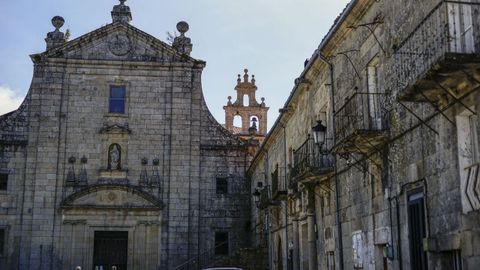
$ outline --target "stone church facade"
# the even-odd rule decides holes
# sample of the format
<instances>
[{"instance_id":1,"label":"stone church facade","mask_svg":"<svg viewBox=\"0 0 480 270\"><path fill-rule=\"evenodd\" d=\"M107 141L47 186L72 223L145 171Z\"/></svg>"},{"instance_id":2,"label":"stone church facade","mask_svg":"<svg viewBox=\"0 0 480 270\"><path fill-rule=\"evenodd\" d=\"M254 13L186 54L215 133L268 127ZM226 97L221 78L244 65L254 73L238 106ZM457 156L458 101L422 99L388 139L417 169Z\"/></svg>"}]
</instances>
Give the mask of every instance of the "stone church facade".
<instances>
[{"instance_id":1,"label":"stone church facade","mask_svg":"<svg viewBox=\"0 0 480 270\"><path fill-rule=\"evenodd\" d=\"M52 19L55 30L47 35L47 51L31 56L34 66L33 78L27 96L19 109L0 117L0 252L0 269L73 269L77 266L87 269L110 269L115 265L119 269L190 269L208 264L209 260L229 254L248 244L249 216L249 190L245 175L249 160L248 143L237 138L217 123L206 106L202 92L201 77L205 62L191 58L192 42L185 34L189 25L182 21L176 26L180 33L171 46L132 26L130 8L122 1L111 11L114 22L68 42L60 29L64 22L60 16Z\"/></svg>"}]
</instances>

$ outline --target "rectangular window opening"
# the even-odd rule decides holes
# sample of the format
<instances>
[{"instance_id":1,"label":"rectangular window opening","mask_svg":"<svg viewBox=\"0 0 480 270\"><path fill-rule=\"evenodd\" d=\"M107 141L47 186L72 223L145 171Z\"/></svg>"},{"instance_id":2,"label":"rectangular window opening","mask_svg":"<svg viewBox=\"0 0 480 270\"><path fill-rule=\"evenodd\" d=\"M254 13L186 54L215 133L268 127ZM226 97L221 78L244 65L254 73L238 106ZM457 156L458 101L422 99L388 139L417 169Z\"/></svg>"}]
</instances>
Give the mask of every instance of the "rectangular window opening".
<instances>
[{"instance_id":1,"label":"rectangular window opening","mask_svg":"<svg viewBox=\"0 0 480 270\"><path fill-rule=\"evenodd\" d=\"M228 182L226 178L217 178L216 181L216 194L228 194Z\"/></svg>"},{"instance_id":2,"label":"rectangular window opening","mask_svg":"<svg viewBox=\"0 0 480 270\"><path fill-rule=\"evenodd\" d=\"M0 190L7 190L8 186L8 174L4 173L0 173Z\"/></svg>"},{"instance_id":3,"label":"rectangular window opening","mask_svg":"<svg viewBox=\"0 0 480 270\"><path fill-rule=\"evenodd\" d=\"M461 250L451 250L440 253L442 254L443 261L442 263L444 267L444 269L458 270L462 270L463 269L462 262L461 254Z\"/></svg>"},{"instance_id":4,"label":"rectangular window opening","mask_svg":"<svg viewBox=\"0 0 480 270\"><path fill-rule=\"evenodd\" d=\"M110 87L109 106L109 112L111 113L124 114L125 112L125 104L126 90L125 86L112 86Z\"/></svg>"},{"instance_id":5,"label":"rectangular window opening","mask_svg":"<svg viewBox=\"0 0 480 270\"><path fill-rule=\"evenodd\" d=\"M0 228L0 256L4 256L5 254L5 250L6 234L6 230L2 228Z\"/></svg>"},{"instance_id":6,"label":"rectangular window opening","mask_svg":"<svg viewBox=\"0 0 480 270\"><path fill-rule=\"evenodd\" d=\"M327 269L330 270L335 270L335 256L334 252L327 252Z\"/></svg>"},{"instance_id":7,"label":"rectangular window opening","mask_svg":"<svg viewBox=\"0 0 480 270\"><path fill-rule=\"evenodd\" d=\"M228 232L215 232L215 255L228 255L229 253L229 247L228 236Z\"/></svg>"}]
</instances>

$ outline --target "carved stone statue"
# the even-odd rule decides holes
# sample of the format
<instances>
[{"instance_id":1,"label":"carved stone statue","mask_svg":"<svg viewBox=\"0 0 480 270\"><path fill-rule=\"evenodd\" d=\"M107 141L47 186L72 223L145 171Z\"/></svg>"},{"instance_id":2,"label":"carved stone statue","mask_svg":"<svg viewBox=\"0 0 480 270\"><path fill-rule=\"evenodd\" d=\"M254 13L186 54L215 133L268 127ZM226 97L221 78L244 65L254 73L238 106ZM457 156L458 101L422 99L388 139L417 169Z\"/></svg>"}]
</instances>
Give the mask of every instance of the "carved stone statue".
<instances>
[{"instance_id":1,"label":"carved stone statue","mask_svg":"<svg viewBox=\"0 0 480 270\"><path fill-rule=\"evenodd\" d=\"M121 156L120 147L116 144L112 144L109 149L109 153L108 160L109 164L108 165L110 170L118 170L122 167L120 165L121 160Z\"/></svg>"}]
</instances>

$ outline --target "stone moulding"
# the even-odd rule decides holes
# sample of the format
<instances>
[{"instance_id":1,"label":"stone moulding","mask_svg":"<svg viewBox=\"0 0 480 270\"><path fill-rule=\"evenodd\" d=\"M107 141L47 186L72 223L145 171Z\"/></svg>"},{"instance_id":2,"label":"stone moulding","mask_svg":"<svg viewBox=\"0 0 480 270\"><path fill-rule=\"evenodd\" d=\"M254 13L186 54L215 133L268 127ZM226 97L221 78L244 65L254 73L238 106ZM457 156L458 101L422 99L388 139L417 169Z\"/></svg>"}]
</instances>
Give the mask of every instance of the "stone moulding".
<instances>
[{"instance_id":1,"label":"stone moulding","mask_svg":"<svg viewBox=\"0 0 480 270\"><path fill-rule=\"evenodd\" d=\"M117 124L110 125L106 124L100 129L99 133L102 134L131 134L132 132L132 130L130 129L128 124L123 125Z\"/></svg>"},{"instance_id":2,"label":"stone moulding","mask_svg":"<svg viewBox=\"0 0 480 270\"><path fill-rule=\"evenodd\" d=\"M164 206L163 202L162 202L154 196L146 192L142 191L139 187L130 185L99 184L97 184L82 189L70 195L61 202L60 207L62 209L126 209L149 210L162 210ZM100 191L123 191L129 193L134 196L138 196L148 202L149 205L109 205L87 204L75 204L75 202L81 198L91 194L99 192Z\"/></svg>"}]
</instances>

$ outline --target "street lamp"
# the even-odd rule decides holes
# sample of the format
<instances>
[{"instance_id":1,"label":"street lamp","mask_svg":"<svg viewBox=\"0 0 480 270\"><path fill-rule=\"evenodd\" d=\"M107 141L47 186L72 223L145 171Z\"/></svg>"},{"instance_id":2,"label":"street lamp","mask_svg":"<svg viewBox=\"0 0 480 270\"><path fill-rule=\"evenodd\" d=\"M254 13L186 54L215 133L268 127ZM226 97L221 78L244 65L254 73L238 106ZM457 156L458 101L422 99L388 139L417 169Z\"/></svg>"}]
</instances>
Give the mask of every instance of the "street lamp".
<instances>
[{"instance_id":1,"label":"street lamp","mask_svg":"<svg viewBox=\"0 0 480 270\"><path fill-rule=\"evenodd\" d=\"M313 136L314 138L314 142L320 146L324 144L325 142L327 127L323 125L321 120L319 120L318 122L317 120L317 125L315 125L312 129Z\"/></svg>"}]
</instances>

